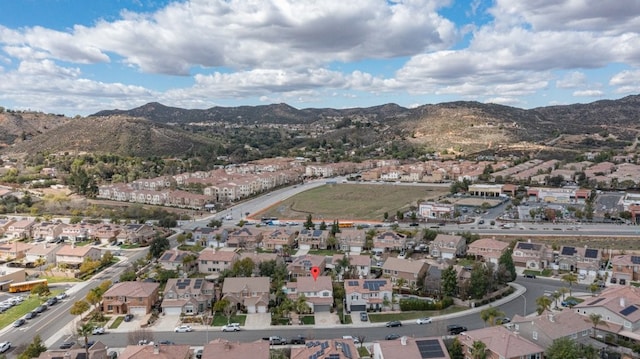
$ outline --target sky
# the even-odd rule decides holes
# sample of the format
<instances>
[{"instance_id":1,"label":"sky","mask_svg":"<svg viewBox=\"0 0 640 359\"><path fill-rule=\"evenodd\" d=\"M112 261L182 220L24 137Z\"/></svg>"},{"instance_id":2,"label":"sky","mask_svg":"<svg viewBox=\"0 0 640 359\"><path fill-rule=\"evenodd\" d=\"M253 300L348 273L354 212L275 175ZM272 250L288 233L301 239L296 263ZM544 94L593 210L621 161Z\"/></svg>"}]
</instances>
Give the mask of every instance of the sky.
<instances>
[{"instance_id":1,"label":"sky","mask_svg":"<svg viewBox=\"0 0 640 359\"><path fill-rule=\"evenodd\" d=\"M296 108L347 108L377 106L392 102L405 107L464 100L500 104L522 108L590 102L640 93L640 0L219 0L13 0L0 2L0 106L10 109L83 116L107 109L130 109L152 102L183 108L201 108L286 103Z\"/></svg>"}]
</instances>

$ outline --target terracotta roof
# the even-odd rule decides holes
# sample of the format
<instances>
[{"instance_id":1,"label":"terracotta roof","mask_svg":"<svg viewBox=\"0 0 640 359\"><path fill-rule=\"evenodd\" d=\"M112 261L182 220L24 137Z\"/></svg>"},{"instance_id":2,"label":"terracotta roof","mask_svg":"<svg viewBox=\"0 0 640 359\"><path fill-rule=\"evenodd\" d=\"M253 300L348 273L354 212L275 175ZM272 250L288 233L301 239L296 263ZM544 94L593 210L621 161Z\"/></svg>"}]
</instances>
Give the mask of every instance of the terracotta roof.
<instances>
[{"instance_id":1,"label":"terracotta roof","mask_svg":"<svg viewBox=\"0 0 640 359\"><path fill-rule=\"evenodd\" d=\"M494 353L498 356L506 358L513 358L522 357L538 353L542 353L546 350L540 346L525 339L511 332L503 326L494 326L465 332L464 334L458 335L458 339L469 348L473 346L473 342L477 340L484 342L488 350Z\"/></svg>"},{"instance_id":2,"label":"terracotta roof","mask_svg":"<svg viewBox=\"0 0 640 359\"><path fill-rule=\"evenodd\" d=\"M319 276L315 281L313 277L298 277L296 282L290 282L286 284L289 289L291 283L296 283L291 288L296 287L298 293L305 292L319 292L325 290L333 291L331 277L327 276Z\"/></svg>"},{"instance_id":3,"label":"terracotta roof","mask_svg":"<svg viewBox=\"0 0 640 359\"><path fill-rule=\"evenodd\" d=\"M149 358L168 359L183 359L190 358L190 345L180 344L167 345L157 344L157 353L155 352L156 348L156 345L128 345L117 357L121 359L145 359Z\"/></svg>"},{"instance_id":4,"label":"terracotta roof","mask_svg":"<svg viewBox=\"0 0 640 359\"><path fill-rule=\"evenodd\" d=\"M371 257L367 255L350 255L349 257L349 261L352 266L371 266Z\"/></svg>"},{"instance_id":5,"label":"terracotta roof","mask_svg":"<svg viewBox=\"0 0 640 359\"><path fill-rule=\"evenodd\" d=\"M443 356L430 357L430 359L449 359L450 357L444 343L441 338L414 338L406 337L406 345L403 344L403 339L397 340L375 342L377 343L384 358L420 359L424 359L423 358L416 342L429 341L437 341L440 346Z\"/></svg>"},{"instance_id":6,"label":"terracotta roof","mask_svg":"<svg viewBox=\"0 0 640 359\"><path fill-rule=\"evenodd\" d=\"M468 251L477 250L487 249L497 251L502 251L507 248L509 244L505 242L497 240L493 238L483 238L475 241L468 245Z\"/></svg>"},{"instance_id":7,"label":"terracotta roof","mask_svg":"<svg viewBox=\"0 0 640 359\"><path fill-rule=\"evenodd\" d=\"M115 297L119 296L132 297L147 297L159 288L159 283L149 282L128 281L115 284L104 293L104 297Z\"/></svg>"},{"instance_id":8,"label":"terracotta roof","mask_svg":"<svg viewBox=\"0 0 640 359\"><path fill-rule=\"evenodd\" d=\"M383 270L389 270L408 273L418 273L427 266L427 263L420 261L416 261L408 259L401 259L394 257L388 257L385 261L383 265Z\"/></svg>"},{"instance_id":9,"label":"terracotta roof","mask_svg":"<svg viewBox=\"0 0 640 359\"><path fill-rule=\"evenodd\" d=\"M253 277L249 278L241 277L228 277L224 279L222 290L222 294L233 293L237 293L242 292L246 288L250 292L254 292L258 293L267 292L267 294L270 290L270 277Z\"/></svg>"},{"instance_id":10,"label":"terracotta roof","mask_svg":"<svg viewBox=\"0 0 640 359\"><path fill-rule=\"evenodd\" d=\"M94 249L92 246L80 246L64 245L57 253L57 255L64 256L76 256L83 257L89 253L90 251Z\"/></svg>"},{"instance_id":11,"label":"terracotta roof","mask_svg":"<svg viewBox=\"0 0 640 359\"><path fill-rule=\"evenodd\" d=\"M339 359L350 359L354 358L352 355L357 355L358 352L352 340L342 340L335 339L331 340L317 340L307 343L312 343L316 345L309 345L301 347L295 347L291 349L291 359L307 359L311 357L314 357L318 359L326 359L330 357L334 358L337 354ZM323 353L319 356L316 356L315 354L321 351ZM345 352L351 354L345 356ZM344 347L348 347L348 349L344 349Z\"/></svg>"},{"instance_id":12,"label":"terracotta roof","mask_svg":"<svg viewBox=\"0 0 640 359\"><path fill-rule=\"evenodd\" d=\"M593 326L589 320L583 316L571 310L564 310L558 313L546 311L534 318L528 317L515 316L510 323L526 325L530 324L537 329L536 331L543 333L553 340L567 336L587 330L591 330Z\"/></svg>"},{"instance_id":13,"label":"terracotta roof","mask_svg":"<svg viewBox=\"0 0 640 359\"><path fill-rule=\"evenodd\" d=\"M344 282L345 294L358 293L370 293L374 292L376 293L384 291L392 291L392 283L387 279L379 278L381 279L346 279ZM373 282L378 282L378 285L369 285ZM367 283L365 286L365 281Z\"/></svg>"},{"instance_id":14,"label":"terracotta roof","mask_svg":"<svg viewBox=\"0 0 640 359\"><path fill-rule=\"evenodd\" d=\"M205 260L231 262L238 257L237 253L233 251L218 250L212 249L203 249L198 257L199 261Z\"/></svg>"},{"instance_id":15,"label":"terracotta roof","mask_svg":"<svg viewBox=\"0 0 640 359\"><path fill-rule=\"evenodd\" d=\"M35 245L27 251L28 256L29 255L46 255L52 252L56 251L62 247L61 245L51 244L45 244L43 245Z\"/></svg>"},{"instance_id":16,"label":"terracotta roof","mask_svg":"<svg viewBox=\"0 0 640 359\"><path fill-rule=\"evenodd\" d=\"M619 286L617 287L609 287L599 294L597 298L590 299L578 304L573 308L577 310L599 307L604 307L631 322L632 323L640 322L640 294L640 288L629 286Z\"/></svg>"},{"instance_id":17,"label":"terracotta roof","mask_svg":"<svg viewBox=\"0 0 640 359\"><path fill-rule=\"evenodd\" d=\"M245 359L249 358L254 359L269 359L270 351L269 342L264 340L249 343L239 342L232 342L219 338L212 341L204 346L202 358L205 359L221 358L230 359Z\"/></svg>"}]
</instances>

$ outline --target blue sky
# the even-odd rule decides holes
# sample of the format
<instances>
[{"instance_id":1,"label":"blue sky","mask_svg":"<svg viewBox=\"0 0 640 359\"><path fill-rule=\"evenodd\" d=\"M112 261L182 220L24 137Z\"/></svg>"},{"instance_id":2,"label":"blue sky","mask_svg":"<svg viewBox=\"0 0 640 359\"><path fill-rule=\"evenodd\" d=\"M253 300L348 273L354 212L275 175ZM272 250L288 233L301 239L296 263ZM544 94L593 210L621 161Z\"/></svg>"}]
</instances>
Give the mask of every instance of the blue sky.
<instances>
[{"instance_id":1,"label":"blue sky","mask_svg":"<svg viewBox=\"0 0 640 359\"><path fill-rule=\"evenodd\" d=\"M86 115L105 109L129 109L154 101L175 107L192 108L286 103L297 108L350 108L395 103L407 107L459 100L497 103L524 108L619 98L640 92L640 1L603 0L464 0L181 0L121 0L99 1L73 0L18 0L0 2L0 106L17 110L28 109L70 115Z\"/></svg>"}]
</instances>

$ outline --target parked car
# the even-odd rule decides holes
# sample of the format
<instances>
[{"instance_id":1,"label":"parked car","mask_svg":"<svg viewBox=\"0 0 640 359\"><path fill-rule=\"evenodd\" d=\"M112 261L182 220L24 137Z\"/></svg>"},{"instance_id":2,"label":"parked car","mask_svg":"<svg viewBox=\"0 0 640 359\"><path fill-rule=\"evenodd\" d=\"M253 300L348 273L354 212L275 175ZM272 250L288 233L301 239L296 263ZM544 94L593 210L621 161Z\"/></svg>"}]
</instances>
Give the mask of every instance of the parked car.
<instances>
[{"instance_id":1,"label":"parked car","mask_svg":"<svg viewBox=\"0 0 640 359\"><path fill-rule=\"evenodd\" d=\"M167 340L162 340L158 341L158 344L167 345L174 345L175 343L171 341Z\"/></svg>"},{"instance_id":2,"label":"parked car","mask_svg":"<svg viewBox=\"0 0 640 359\"><path fill-rule=\"evenodd\" d=\"M386 327L398 327L402 326L402 323L399 321L391 321L386 324Z\"/></svg>"},{"instance_id":3,"label":"parked car","mask_svg":"<svg viewBox=\"0 0 640 359\"><path fill-rule=\"evenodd\" d=\"M201 359L203 354L203 349L198 349L193 353L195 354L195 358L197 359Z\"/></svg>"},{"instance_id":4,"label":"parked car","mask_svg":"<svg viewBox=\"0 0 640 359\"><path fill-rule=\"evenodd\" d=\"M88 340L85 344L84 341L81 347L84 348L91 348L96 342L93 340Z\"/></svg>"},{"instance_id":5,"label":"parked car","mask_svg":"<svg viewBox=\"0 0 640 359\"><path fill-rule=\"evenodd\" d=\"M353 340L354 344L360 344L360 339L359 341L358 337L350 336L343 336L342 339L345 340Z\"/></svg>"},{"instance_id":6,"label":"parked car","mask_svg":"<svg viewBox=\"0 0 640 359\"><path fill-rule=\"evenodd\" d=\"M55 297L51 297L53 298L49 298L46 302L47 307L48 306L52 306L58 303L58 299Z\"/></svg>"},{"instance_id":7,"label":"parked car","mask_svg":"<svg viewBox=\"0 0 640 359\"><path fill-rule=\"evenodd\" d=\"M25 315L25 319L30 320L35 318L36 316L37 318L38 313L36 311L32 311L30 312Z\"/></svg>"},{"instance_id":8,"label":"parked car","mask_svg":"<svg viewBox=\"0 0 640 359\"><path fill-rule=\"evenodd\" d=\"M175 328L175 332L180 333L184 333L193 331L193 329L188 325L182 325Z\"/></svg>"},{"instance_id":9,"label":"parked car","mask_svg":"<svg viewBox=\"0 0 640 359\"><path fill-rule=\"evenodd\" d=\"M269 344L272 345L283 345L287 344L287 340L285 338L278 336L271 336L267 338L269 340Z\"/></svg>"},{"instance_id":10,"label":"parked car","mask_svg":"<svg viewBox=\"0 0 640 359\"><path fill-rule=\"evenodd\" d=\"M238 323L231 323L226 325L225 324L222 328L223 333L224 332L231 331L240 331L240 324Z\"/></svg>"},{"instance_id":11,"label":"parked car","mask_svg":"<svg viewBox=\"0 0 640 359\"><path fill-rule=\"evenodd\" d=\"M507 324L511 322L511 319L508 317L499 317L495 319L495 323L499 325L502 324Z\"/></svg>"},{"instance_id":12,"label":"parked car","mask_svg":"<svg viewBox=\"0 0 640 359\"><path fill-rule=\"evenodd\" d=\"M0 343L0 353L3 353L7 351L11 348L11 342L7 341Z\"/></svg>"},{"instance_id":13,"label":"parked car","mask_svg":"<svg viewBox=\"0 0 640 359\"><path fill-rule=\"evenodd\" d=\"M298 336L295 336L289 340L289 344L304 344L306 343L306 339L305 337L301 335L296 335Z\"/></svg>"},{"instance_id":14,"label":"parked car","mask_svg":"<svg viewBox=\"0 0 640 359\"><path fill-rule=\"evenodd\" d=\"M360 320L364 322L368 321L368 316L366 312L360 312Z\"/></svg>"},{"instance_id":15,"label":"parked car","mask_svg":"<svg viewBox=\"0 0 640 359\"><path fill-rule=\"evenodd\" d=\"M110 351L107 356L107 359L116 359L118 357L118 353L115 351Z\"/></svg>"},{"instance_id":16,"label":"parked car","mask_svg":"<svg viewBox=\"0 0 640 359\"><path fill-rule=\"evenodd\" d=\"M57 300L60 301L66 298L67 298L67 294L63 292L63 293L58 294L56 297Z\"/></svg>"},{"instance_id":17,"label":"parked car","mask_svg":"<svg viewBox=\"0 0 640 359\"><path fill-rule=\"evenodd\" d=\"M26 322L26 320L22 318L21 318L17 320L13 323L14 328L15 327L19 327L25 324Z\"/></svg>"},{"instance_id":18,"label":"parked car","mask_svg":"<svg viewBox=\"0 0 640 359\"><path fill-rule=\"evenodd\" d=\"M561 305L564 307L572 307L578 304L577 300L573 299L572 297L561 302Z\"/></svg>"},{"instance_id":19,"label":"parked car","mask_svg":"<svg viewBox=\"0 0 640 359\"><path fill-rule=\"evenodd\" d=\"M48 309L47 305L43 304L41 305L37 307L36 306L35 312L40 313L42 313Z\"/></svg>"},{"instance_id":20,"label":"parked car","mask_svg":"<svg viewBox=\"0 0 640 359\"><path fill-rule=\"evenodd\" d=\"M526 278L530 278L534 279L537 277L533 274L528 273L524 274L525 279Z\"/></svg>"},{"instance_id":21,"label":"parked car","mask_svg":"<svg viewBox=\"0 0 640 359\"><path fill-rule=\"evenodd\" d=\"M622 278L619 280L619 284L622 285L626 285L626 279Z\"/></svg>"},{"instance_id":22,"label":"parked car","mask_svg":"<svg viewBox=\"0 0 640 359\"><path fill-rule=\"evenodd\" d=\"M59 347L61 349L68 349L74 346L75 344L75 342L71 341L67 342L63 342Z\"/></svg>"},{"instance_id":23,"label":"parked car","mask_svg":"<svg viewBox=\"0 0 640 359\"><path fill-rule=\"evenodd\" d=\"M94 327L93 331L92 329L92 334L95 335L101 335L105 333L105 328L103 327Z\"/></svg>"},{"instance_id":24,"label":"parked car","mask_svg":"<svg viewBox=\"0 0 640 359\"><path fill-rule=\"evenodd\" d=\"M416 323L419 324L419 325L432 323L432 318L428 317L424 317L426 318L421 318L417 319Z\"/></svg>"},{"instance_id":25,"label":"parked car","mask_svg":"<svg viewBox=\"0 0 640 359\"><path fill-rule=\"evenodd\" d=\"M385 340L395 340L401 337L399 334L395 333L392 333L385 336Z\"/></svg>"},{"instance_id":26,"label":"parked car","mask_svg":"<svg viewBox=\"0 0 640 359\"><path fill-rule=\"evenodd\" d=\"M461 333L467 331L467 327L457 324L447 325L447 330L450 335L456 335Z\"/></svg>"},{"instance_id":27,"label":"parked car","mask_svg":"<svg viewBox=\"0 0 640 359\"><path fill-rule=\"evenodd\" d=\"M613 277L610 279L610 281L612 284L616 284L617 282L617 278Z\"/></svg>"},{"instance_id":28,"label":"parked car","mask_svg":"<svg viewBox=\"0 0 640 359\"><path fill-rule=\"evenodd\" d=\"M133 314L126 314L124 318L125 323L126 322L130 322L133 318Z\"/></svg>"}]
</instances>

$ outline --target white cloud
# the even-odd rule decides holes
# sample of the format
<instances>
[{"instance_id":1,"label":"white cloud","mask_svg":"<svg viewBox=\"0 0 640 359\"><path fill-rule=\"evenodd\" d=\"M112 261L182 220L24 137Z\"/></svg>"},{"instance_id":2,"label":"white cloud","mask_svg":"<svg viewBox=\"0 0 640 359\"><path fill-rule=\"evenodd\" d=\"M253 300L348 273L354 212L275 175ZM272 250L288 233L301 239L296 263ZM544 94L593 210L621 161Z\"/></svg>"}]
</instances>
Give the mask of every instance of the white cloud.
<instances>
[{"instance_id":1,"label":"white cloud","mask_svg":"<svg viewBox=\"0 0 640 359\"><path fill-rule=\"evenodd\" d=\"M603 94L603 92L599 90L581 90L579 91L575 91L573 92L573 96L580 97L601 97Z\"/></svg>"},{"instance_id":2,"label":"white cloud","mask_svg":"<svg viewBox=\"0 0 640 359\"><path fill-rule=\"evenodd\" d=\"M585 85L587 80L587 76L582 72L577 71L573 71L565 75L563 78L556 81L556 87L563 89L574 88Z\"/></svg>"}]
</instances>

